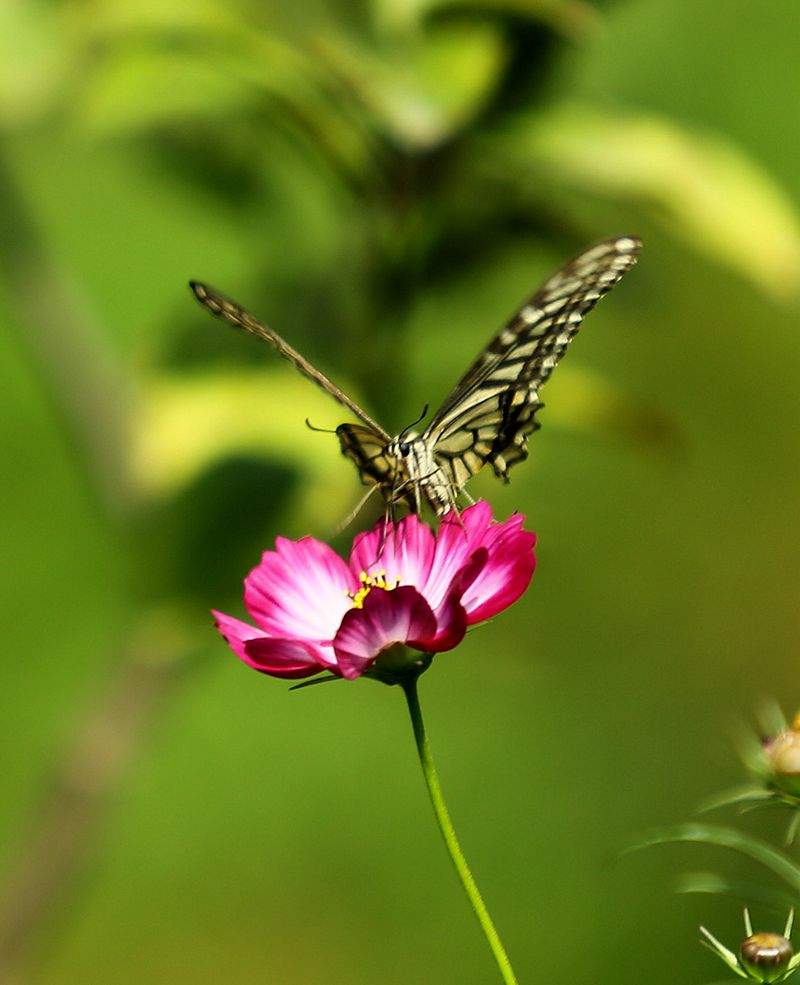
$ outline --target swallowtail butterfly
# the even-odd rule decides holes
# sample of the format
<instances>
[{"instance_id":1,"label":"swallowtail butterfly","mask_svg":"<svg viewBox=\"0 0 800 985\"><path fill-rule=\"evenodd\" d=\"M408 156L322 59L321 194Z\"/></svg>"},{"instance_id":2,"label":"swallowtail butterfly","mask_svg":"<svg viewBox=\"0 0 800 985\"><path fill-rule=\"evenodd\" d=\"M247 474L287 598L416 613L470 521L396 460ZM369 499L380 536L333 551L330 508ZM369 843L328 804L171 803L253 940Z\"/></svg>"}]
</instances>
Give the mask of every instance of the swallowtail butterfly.
<instances>
[{"instance_id":1,"label":"swallowtail butterfly","mask_svg":"<svg viewBox=\"0 0 800 985\"><path fill-rule=\"evenodd\" d=\"M543 405L538 395L589 311L636 262L642 245L637 237L628 236L605 240L588 248L555 272L517 311L468 368L421 433L406 431L393 438L369 417L361 408L271 329L236 304L202 283L189 282L197 299L215 315L265 341L361 420L362 424L340 424L336 430L343 453L354 462L365 485L378 487L390 506L399 502L418 514L425 499L439 518L456 506L456 498L470 478L488 463L505 483L510 468L527 457L527 437L541 426L534 416Z\"/></svg>"}]
</instances>

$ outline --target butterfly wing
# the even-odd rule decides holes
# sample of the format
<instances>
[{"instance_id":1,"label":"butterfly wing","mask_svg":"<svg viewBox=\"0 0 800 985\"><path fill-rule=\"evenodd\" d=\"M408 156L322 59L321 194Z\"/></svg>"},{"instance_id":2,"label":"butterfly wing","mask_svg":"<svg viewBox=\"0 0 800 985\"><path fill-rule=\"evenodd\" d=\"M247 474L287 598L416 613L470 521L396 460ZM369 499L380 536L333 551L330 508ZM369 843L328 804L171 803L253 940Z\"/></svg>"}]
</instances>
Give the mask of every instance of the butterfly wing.
<instances>
[{"instance_id":1,"label":"butterfly wing","mask_svg":"<svg viewBox=\"0 0 800 985\"><path fill-rule=\"evenodd\" d=\"M438 410L423 436L454 493L460 490L471 476L489 462L498 476L507 482L510 467L528 457L527 437L540 426L534 417L542 405L537 393L560 360L586 315L636 262L642 244L638 238L629 236L606 240L588 248L551 276L508 322L472 364Z\"/></svg>"},{"instance_id":2,"label":"butterfly wing","mask_svg":"<svg viewBox=\"0 0 800 985\"><path fill-rule=\"evenodd\" d=\"M387 443L391 440L389 435L378 425L353 401L327 377L313 366L274 331L236 303L205 284L195 281L190 281L190 286L196 297L212 314L270 344L285 358L291 362L300 372L319 386L364 422L373 433Z\"/></svg>"}]
</instances>

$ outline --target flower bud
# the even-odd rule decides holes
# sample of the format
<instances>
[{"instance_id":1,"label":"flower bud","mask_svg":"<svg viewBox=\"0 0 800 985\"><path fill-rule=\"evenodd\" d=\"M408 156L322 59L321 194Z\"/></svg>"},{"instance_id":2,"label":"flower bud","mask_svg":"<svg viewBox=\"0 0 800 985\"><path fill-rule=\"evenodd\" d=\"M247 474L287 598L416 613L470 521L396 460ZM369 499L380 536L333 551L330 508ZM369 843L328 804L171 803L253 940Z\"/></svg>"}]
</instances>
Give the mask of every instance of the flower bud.
<instances>
[{"instance_id":1,"label":"flower bud","mask_svg":"<svg viewBox=\"0 0 800 985\"><path fill-rule=\"evenodd\" d=\"M740 958L742 966L751 978L762 983L771 983L784 977L794 953L790 941L784 937L774 933L761 932L753 934L744 940L740 947Z\"/></svg>"},{"instance_id":2,"label":"flower bud","mask_svg":"<svg viewBox=\"0 0 800 985\"><path fill-rule=\"evenodd\" d=\"M765 744L764 751L769 763L772 774L772 782L779 790L796 797L800 797L800 730L793 727L783 731Z\"/></svg>"}]
</instances>

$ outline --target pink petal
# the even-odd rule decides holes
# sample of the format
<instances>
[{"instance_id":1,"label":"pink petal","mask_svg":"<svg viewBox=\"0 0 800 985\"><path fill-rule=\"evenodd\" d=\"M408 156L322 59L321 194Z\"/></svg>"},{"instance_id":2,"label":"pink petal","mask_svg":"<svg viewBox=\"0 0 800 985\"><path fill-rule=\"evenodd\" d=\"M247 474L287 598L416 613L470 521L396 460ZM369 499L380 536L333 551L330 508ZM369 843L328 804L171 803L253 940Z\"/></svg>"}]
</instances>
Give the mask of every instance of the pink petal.
<instances>
[{"instance_id":1,"label":"pink petal","mask_svg":"<svg viewBox=\"0 0 800 985\"><path fill-rule=\"evenodd\" d=\"M212 609L216 627L240 659L246 660L244 646L247 641L264 635L263 631L225 614Z\"/></svg>"},{"instance_id":2,"label":"pink petal","mask_svg":"<svg viewBox=\"0 0 800 985\"><path fill-rule=\"evenodd\" d=\"M486 563L488 554L485 548L479 548L455 576L445 599L435 611L437 623L437 632L428 652L442 652L453 648L463 639L468 623L467 613L461 601L463 595L478 576Z\"/></svg>"},{"instance_id":3,"label":"pink petal","mask_svg":"<svg viewBox=\"0 0 800 985\"><path fill-rule=\"evenodd\" d=\"M415 515L408 515L397 523L379 523L373 530L360 534L355 538L350 558L350 568L357 578L363 570L368 574L384 570L387 582L391 584L399 579L401 585L412 585L419 588L425 584L434 555L435 545L434 537L429 527L421 522Z\"/></svg>"},{"instance_id":4,"label":"pink petal","mask_svg":"<svg viewBox=\"0 0 800 985\"><path fill-rule=\"evenodd\" d=\"M481 539L488 552L488 559L484 567L464 593L461 602L467 612L469 626L486 619L508 607L521 596L530 583L536 564L534 549L536 539L535 534L522 530L523 516L516 514L503 523L493 524L481 534ZM472 529L469 536L477 535L479 531Z\"/></svg>"},{"instance_id":5,"label":"pink petal","mask_svg":"<svg viewBox=\"0 0 800 985\"><path fill-rule=\"evenodd\" d=\"M428 643L434 639L437 629L436 620L428 604L415 588L408 586L389 591L374 589L365 597L363 608L352 608L345 616L333 642L341 674L350 680L358 677L383 650L397 643L406 644L413 648L425 651Z\"/></svg>"},{"instance_id":6,"label":"pink petal","mask_svg":"<svg viewBox=\"0 0 800 985\"><path fill-rule=\"evenodd\" d=\"M273 639L264 637L261 631L231 616L215 611L214 615L217 627L237 656L254 669L279 677L294 678L305 677L319 672L323 669L332 669L333 653L322 660L315 648L290 640Z\"/></svg>"},{"instance_id":7,"label":"pink petal","mask_svg":"<svg viewBox=\"0 0 800 985\"><path fill-rule=\"evenodd\" d=\"M302 644L292 640L285 640L263 637L247 642L246 647L246 655L245 660L252 668L279 678L301 678L311 676L325 669L336 670L324 664L320 664Z\"/></svg>"},{"instance_id":8,"label":"pink petal","mask_svg":"<svg viewBox=\"0 0 800 985\"><path fill-rule=\"evenodd\" d=\"M419 587L433 608L437 609L449 594L453 580L461 569L468 563L475 550L480 544L480 539L470 534L470 525L462 521L482 503L478 503L464 512L461 516L453 512L446 515L440 525L437 537L433 562L431 566L428 579ZM491 522L491 510L486 503L486 508Z\"/></svg>"},{"instance_id":9,"label":"pink petal","mask_svg":"<svg viewBox=\"0 0 800 985\"><path fill-rule=\"evenodd\" d=\"M484 531L490 528L495 522L490 504L484 500L479 500L461 513L461 522L471 535L481 537Z\"/></svg>"},{"instance_id":10,"label":"pink petal","mask_svg":"<svg viewBox=\"0 0 800 985\"><path fill-rule=\"evenodd\" d=\"M328 546L310 537L305 537L297 542L277 537L275 551L265 551L261 563L251 571L245 581L245 603L251 615L268 636L311 641L328 641L332 639L345 613L353 605L346 592L356 590L358 586L345 562Z\"/></svg>"}]
</instances>

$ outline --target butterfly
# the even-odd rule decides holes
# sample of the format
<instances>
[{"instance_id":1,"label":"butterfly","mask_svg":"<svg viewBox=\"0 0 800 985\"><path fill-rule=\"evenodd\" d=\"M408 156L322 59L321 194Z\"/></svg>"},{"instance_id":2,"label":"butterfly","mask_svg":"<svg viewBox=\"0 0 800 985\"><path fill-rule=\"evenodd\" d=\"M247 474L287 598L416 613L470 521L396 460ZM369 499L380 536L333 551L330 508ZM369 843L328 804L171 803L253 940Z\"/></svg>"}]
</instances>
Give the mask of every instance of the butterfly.
<instances>
[{"instance_id":1,"label":"butterfly","mask_svg":"<svg viewBox=\"0 0 800 985\"><path fill-rule=\"evenodd\" d=\"M635 235L604 240L582 251L547 279L517 311L469 367L420 434L407 429L393 438L351 399L271 329L235 303L204 284L190 280L190 286L198 300L215 315L265 341L361 420L360 424L344 423L335 428L343 453L354 462L364 485L379 488L389 507L400 503L419 514L425 500L438 518L456 507L456 499L470 478L488 463L502 481L509 482L508 469L528 457L527 437L541 426L535 416L543 405L538 395L589 311L637 261L642 243Z\"/></svg>"}]
</instances>

